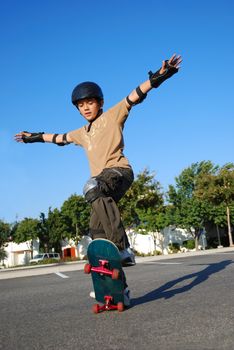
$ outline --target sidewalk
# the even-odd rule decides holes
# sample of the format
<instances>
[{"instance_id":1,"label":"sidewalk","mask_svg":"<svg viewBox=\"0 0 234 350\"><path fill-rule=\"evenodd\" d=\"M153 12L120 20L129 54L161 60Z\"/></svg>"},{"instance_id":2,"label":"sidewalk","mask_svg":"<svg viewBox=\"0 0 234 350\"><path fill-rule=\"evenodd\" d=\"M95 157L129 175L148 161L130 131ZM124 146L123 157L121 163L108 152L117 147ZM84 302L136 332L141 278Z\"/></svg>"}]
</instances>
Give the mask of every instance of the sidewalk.
<instances>
[{"instance_id":1,"label":"sidewalk","mask_svg":"<svg viewBox=\"0 0 234 350\"><path fill-rule=\"evenodd\" d=\"M173 259L189 257L194 256L199 256L215 254L224 253L234 253L234 246L232 247L228 247L212 249L203 250L195 251L191 251L184 253L177 253L165 255L161 255L146 257L136 257L136 261L137 263L141 263L154 260L154 261L168 259Z\"/></svg>"},{"instance_id":2,"label":"sidewalk","mask_svg":"<svg viewBox=\"0 0 234 350\"><path fill-rule=\"evenodd\" d=\"M86 262L87 261L84 260L80 261L45 265L33 266L29 266L14 268L0 269L0 280L7 279L25 277L41 275L54 273L72 271L82 270ZM194 256L199 256L217 254L230 253L234 253L234 247L227 247L223 248L211 249L208 250L192 251L184 253L180 253L165 255L161 255L145 257L136 257L136 263L139 264L152 261L156 261L172 259L184 258Z\"/></svg>"}]
</instances>

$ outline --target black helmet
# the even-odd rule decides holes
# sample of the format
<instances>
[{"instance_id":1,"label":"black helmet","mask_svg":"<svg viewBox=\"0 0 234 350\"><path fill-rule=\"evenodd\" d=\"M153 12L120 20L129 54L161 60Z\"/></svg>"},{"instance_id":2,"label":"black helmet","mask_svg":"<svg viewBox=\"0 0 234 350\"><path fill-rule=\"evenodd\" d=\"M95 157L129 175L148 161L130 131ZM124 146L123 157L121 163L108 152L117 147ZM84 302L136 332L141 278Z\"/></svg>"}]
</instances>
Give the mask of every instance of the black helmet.
<instances>
[{"instance_id":1,"label":"black helmet","mask_svg":"<svg viewBox=\"0 0 234 350\"><path fill-rule=\"evenodd\" d=\"M81 83L75 87L72 93L72 102L75 106L77 103L77 101L87 98L95 98L99 100L103 100L103 94L101 89L96 83L92 82L85 82Z\"/></svg>"}]
</instances>

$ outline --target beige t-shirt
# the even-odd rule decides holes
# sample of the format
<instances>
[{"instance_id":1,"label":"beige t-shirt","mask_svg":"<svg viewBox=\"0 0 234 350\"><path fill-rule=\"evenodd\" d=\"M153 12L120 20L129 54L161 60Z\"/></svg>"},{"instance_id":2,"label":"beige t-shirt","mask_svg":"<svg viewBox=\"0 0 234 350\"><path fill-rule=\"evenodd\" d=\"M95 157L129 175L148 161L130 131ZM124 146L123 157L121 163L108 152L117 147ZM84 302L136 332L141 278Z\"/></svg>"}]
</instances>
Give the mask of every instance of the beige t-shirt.
<instances>
[{"instance_id":1,"label":"beige t-shirt","mask_svg":"<svg viewBox=\"0 0 234 350\"><path fill-rule=\"evenodd\" d=\"M69 136L74 143L83 147L86 151L90 166L92 176L97 176L105 168L120 167L127 168L131 168L127 159L123 153L124 146L123 133L124 124L128 116L129 112L126 105L125 99L124 99L104 113L93 122L89 131L88 125L76 130L69 132Z\"/></svg>"}]
</instances>

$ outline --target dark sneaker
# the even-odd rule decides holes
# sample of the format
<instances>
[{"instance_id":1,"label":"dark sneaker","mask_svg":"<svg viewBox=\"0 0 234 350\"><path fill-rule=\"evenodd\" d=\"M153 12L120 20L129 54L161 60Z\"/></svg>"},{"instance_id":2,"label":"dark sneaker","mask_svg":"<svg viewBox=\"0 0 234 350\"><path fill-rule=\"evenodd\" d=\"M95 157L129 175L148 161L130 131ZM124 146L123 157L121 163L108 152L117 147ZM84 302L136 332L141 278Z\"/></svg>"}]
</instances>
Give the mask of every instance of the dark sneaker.
<instances>
[{"instance_id":1,"label":"dark sneaker","mask_svg":"<svg viewBox=\"0 0 234 350\"><path fill-rule=\"evenodd\" d=\"M130 296L130 290L127 288L129 287L125 288L124 293L124 304L126 307L130 306L131 301Z\"/></svg>"},{"instance_id":2,"label":"dark sneaker","mask_svg":"<svg viewBox=\"0 0 234 350\"><path fill-rule=\"evenodd\" d=\"M133 252L130 248L126 248L128 249L125 249L121 251L120 252L121 261L123 266L132 266L136 264L135 260L135 256Z\"/></svg>"}]
</instances>

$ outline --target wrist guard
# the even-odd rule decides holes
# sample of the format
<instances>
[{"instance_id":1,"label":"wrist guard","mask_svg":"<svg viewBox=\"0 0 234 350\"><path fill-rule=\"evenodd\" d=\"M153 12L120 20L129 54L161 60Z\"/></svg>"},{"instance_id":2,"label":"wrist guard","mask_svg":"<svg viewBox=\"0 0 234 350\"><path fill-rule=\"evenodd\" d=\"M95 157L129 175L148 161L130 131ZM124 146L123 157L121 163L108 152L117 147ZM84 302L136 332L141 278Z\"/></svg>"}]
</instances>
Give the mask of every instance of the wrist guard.
<instances>
[{"instance_id":1,"label":"wrist guard","mask_svg":"<svg viewBox=\"0 0 234 350\"><path fill-rule=\"evenodd\" d=\"M45 141L43 140L43 136L41 136L45 133L43 132L36 133L32 133L28 132L32 135L28 136L23 135L22 138L23 142L26 143L42 142L44 143ZM28 131L23 131L26 132Z\"/></svg>"},{"instance_id":2,"label":"wrist guard","mask_svg":"<svg viewBox=\"0 0 234 350\"><path fill-rule=\"evenodd\" d=\"M160 72L160 68L157 72L154 73L153 74L151 70L148 74L149 74L149 79L152 87L155 88L159 87L161 84L162 83L173 75L178 72L178 68L175 67L170 65L168 62L168 60L166 60L166 71L162 74L158 73Z\"/></svg>"}]
</instances>

